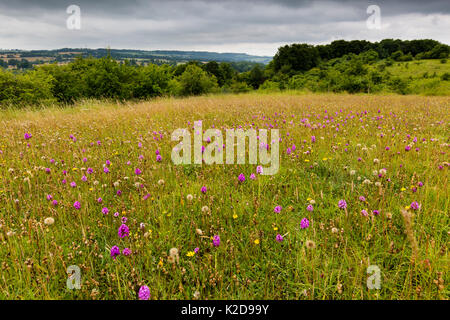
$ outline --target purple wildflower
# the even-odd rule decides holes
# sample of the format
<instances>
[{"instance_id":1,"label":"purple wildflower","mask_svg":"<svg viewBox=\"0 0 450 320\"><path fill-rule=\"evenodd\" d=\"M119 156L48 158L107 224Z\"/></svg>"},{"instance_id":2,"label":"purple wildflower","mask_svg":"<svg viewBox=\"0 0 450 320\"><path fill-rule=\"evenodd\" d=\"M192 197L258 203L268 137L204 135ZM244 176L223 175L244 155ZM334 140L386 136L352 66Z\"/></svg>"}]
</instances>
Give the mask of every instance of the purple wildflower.
<instances>
[{"instance_id":1,"label":"purple wildflower","mask_svg":"<svg viewBox=\"0 0 450 320\"><path fill-rule=\"evenodd\" d=\"M215 235L213 238L213 244L216 248L217 247L220 245L220 237L219 235Z\"/></svg>"},{"instance_id":2,"label":"purple wildflower","mask_svg":"<svg viewBox=\"0 0 450 320\"><path fill-rule=\"evenodd\" d=\"M125 238L123 237L129 236L129 229L127 225L123 224L119 227L118 232L118 236L121 238Z\"/></svg>"},{"instance_id":3,"label":"purple wildflower","mask_svg":"<svg viewBox=\"0 0 450 320\"><path fill-rule=\"evenodd\" d=\"M344 209L347 208L347 204L345 200L341 199L343 200L339 200L338 205L338 206L340 209Z\"/></svg>"},{"instance_id":4,"label":"purple wildflower","mask_svg":"<svg viewBox=\"0 0 450 320\"><path fill-rule=\"evenodd\" d=\"M262 174L263 172L263 167L259 165L258 167L257 165L256 171L258 174Z\"/></svg>"},{"instance_id":5,"label":"purple wildflower","mask_svg":"<svg viewBox=\"0 0 450 320\"><path fill-rule=\"evenodd\" d=\"M276 241L278 242L282 242L284 239L282 235L281 234L277 234L276 237Z\"/></svg>"},{"instance_id":6,"label":"purple wildflower","mask_svg":"<svg viewBox=\"0 0 450 320\"><path fill-rule=\"evenodd\" d=\"M120 254L120 250L118 246L115 246L111 247L110 253L111 257L115 260L117 256L121 255Z\"/></svg>"},{"instance_id":7,"label":"purple wildflower","mask_svg":"<svg viewBox=\"0 0 450 320\"><path fill-rule=\"evenodd\" d=\"M300 223L300 227L303 229L305 229L309 227L309 220L307 218L303 218Z\"/></svg>"},{"instance_id":8,"label":"purple wildflower","mask_svg":"<svg viewBox=\"0 0 450 320\"><path fill-rule=\"evenodd\" d=\"M75 201L73 205L75 209L79 210L80 208L81 210L81 205L79 201Z\"/></svg>"},{"instance_id":9,"label":"purple wildflower","mask_svg":"<svg viewBox=\"0 0 450 320\"><path fill-rule=\"evenodd\" d=\"M149 286L144 285L140 287L139 292L139 300L149 300L150 296L151 296L150 291L148 287Z\"/></svg>"},{"instance_id":10,"label":"purple wildflower","mask_svg":"<svg viewBox=\"0 0 450 320\"><path fill-rule=\"evenodd\" d=\"M412 208L410 209L417 210L420 208L420 204L416 201L412 202L410 206Z\"/></svg>"}]
</instances>

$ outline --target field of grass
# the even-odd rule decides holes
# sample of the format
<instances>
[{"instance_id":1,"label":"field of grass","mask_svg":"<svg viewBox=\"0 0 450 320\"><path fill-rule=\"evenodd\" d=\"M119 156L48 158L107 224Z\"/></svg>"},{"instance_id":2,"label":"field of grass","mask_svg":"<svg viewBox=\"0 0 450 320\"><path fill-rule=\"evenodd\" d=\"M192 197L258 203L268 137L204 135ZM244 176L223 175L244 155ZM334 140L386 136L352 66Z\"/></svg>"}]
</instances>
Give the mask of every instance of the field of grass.
<instances>
[{"instance_id":1,"label":"field of grass","mask_svg":"<svg viewBox=\"0 0 450 320\"><path fill-rule=\"evenodd\" d=\"M209 96L181 99L165 99L126 105L88 101L67 109L50 108L38 111L0 111L0 299L138 299L141 286L148 286L152 299L449 299L449 211L448 164L450 99L446 97L360 95L254 94ZM177 142L171 142L171 133L178 128L191 128L196 120L203 120L203 128L278 128L280 132L280 171L274 176L257 175L255 165L173 165L170 152ZM81 289L67 289L67 267L77 264L81 271ZM381 272L381 289L369 289L367 267L377 265ZM119 247L120 255L111 257L111 248ZM220 236L220 245L212 239ZM246 176L240 183L239 174Z\"/></svg>"}]
</instances>

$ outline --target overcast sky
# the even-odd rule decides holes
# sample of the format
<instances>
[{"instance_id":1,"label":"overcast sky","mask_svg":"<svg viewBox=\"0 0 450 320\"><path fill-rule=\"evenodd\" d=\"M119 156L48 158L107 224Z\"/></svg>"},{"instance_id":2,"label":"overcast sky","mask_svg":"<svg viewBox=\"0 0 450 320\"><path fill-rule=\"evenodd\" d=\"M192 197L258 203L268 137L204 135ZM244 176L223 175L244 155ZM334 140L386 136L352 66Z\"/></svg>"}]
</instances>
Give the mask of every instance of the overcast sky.
<instances>
[{"instance_id":1,"label":"overcast sky","mask_svg":"<svg viewBox=\"0 0 450 320\"><path fill-rule=\"evenodd\" d=\"M41 0L37 1L15 0L0 0L0 49L53 49L65 47L80 47L97 48L102 47L144 49L169 49L226 52L242 52L259 55L274 55L279 46L289 43L307 42L313 44L328 43L337 39L362 39L377 41L386 38L415 39L432 38L450 45L450 0L417 0L403 1L399 0L377 1L345 0L314 1L310 0L127 0L98 1L88 0ZM68 30L66 22L70 15L66 11L70 4L78 5L81 10L81 29ZM369 16L366 9L370 5L378 5L381 12L381 29L368 29L366 22Z\"/></svg>"}]
</instances>

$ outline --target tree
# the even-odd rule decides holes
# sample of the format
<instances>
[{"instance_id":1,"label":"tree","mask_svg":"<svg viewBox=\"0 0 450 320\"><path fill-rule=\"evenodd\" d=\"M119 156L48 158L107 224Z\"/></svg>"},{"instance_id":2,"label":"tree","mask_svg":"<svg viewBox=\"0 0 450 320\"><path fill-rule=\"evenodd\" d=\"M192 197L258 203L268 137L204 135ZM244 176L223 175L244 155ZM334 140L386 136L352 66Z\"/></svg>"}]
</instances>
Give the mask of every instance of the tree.
<instances>
[{"instance_id":1,"label":"tree","mask_svg":"<svg viewBox=\"0 0 450 320\"><path fill-rule=\"evenodd\" d=\"M319 53L318 49L311 45L305 44L293 44L291 45L287 45L279 48L276 54L273 59L273 66L275 72L282 71L283 73L290 72L288 73L301 71L301 72L309 70L314 67L318 65L319 61Z\"/></svg>"},{"instance_id":2,"label":"tree","mask_svg":"<svg viewBox=\"0 0 450 320\"><path fill-rule=\"evenodd\" d=\"M211 92L217 88L217 81L215 76L209 76L208 73L203 70L199 67L191 64L187 66L185 70L179 78L178 80L181 86L181 95L198 95Z\"/></svg>"},{"instance_id":3,"label":"tree","mask_svg":"<svg viewBox=\"0 0 450 320\"><path fill-rule=\"evenodd\" d=\"M160 66L153 64L148 65L138 69L138 74L134 80L133 95L134 98L146 98L160 96L168 92L169 82L172 76L170 66L166 65Z\"/></svg>"},{"instance_id":4,"label":"tree","mask_svg":"<svg viewBox=\"0 0 450 320\"><path fill-rule=\"evenodd\" d=\"M249 72L247 80L247 84L254 88L254 89L258 89L261 84L263 84L266 79L265 79L263 71L257 64L253 69Z\"/></svg>"},{"instance_id":5,"label":"tree","mask_svg":"<svg viewBox=\"0 0 450 320\"><path fill-rule=\"evenodd\" d=\"M218 81L220 86L226 85L230 85L236 74L236 72L233 68L230 63L225 62L221 62L219 66L219 76Z\"/></svg>"},{"instance_id":6,"label":"tree","mask_svg":"<svg viewBox=\"0 0 450 320\"><path fill-rule=\"evenodd\" d=\"M395 61L402 61L403 53L401 50L398 50L391 54L391 58Z\"/></svg>"}]
</instances>

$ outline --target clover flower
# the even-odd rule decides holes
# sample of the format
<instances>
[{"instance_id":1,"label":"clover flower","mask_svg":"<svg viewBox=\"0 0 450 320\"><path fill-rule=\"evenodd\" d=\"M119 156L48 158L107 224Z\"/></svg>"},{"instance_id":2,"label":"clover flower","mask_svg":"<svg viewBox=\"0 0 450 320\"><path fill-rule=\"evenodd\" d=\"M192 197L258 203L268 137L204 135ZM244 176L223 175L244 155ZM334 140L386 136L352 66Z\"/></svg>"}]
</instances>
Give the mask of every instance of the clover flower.
<instances>
[{"instance_id":1,"label":"clover flower","mask_svg":"<svg viewBox=\"0 0 450 320\"><path fill-rule=\"evenodd\" d=\"M44 224L48 225L52 225L54 222L55 221L53 217L48 217L44 219Z\"/></svg>"}]
</instances>

